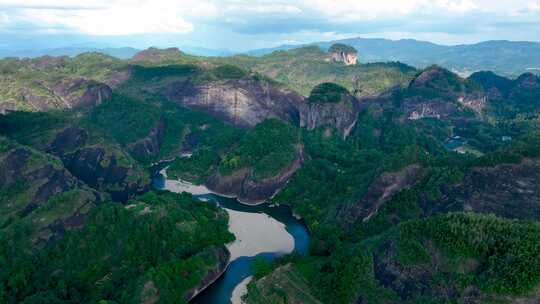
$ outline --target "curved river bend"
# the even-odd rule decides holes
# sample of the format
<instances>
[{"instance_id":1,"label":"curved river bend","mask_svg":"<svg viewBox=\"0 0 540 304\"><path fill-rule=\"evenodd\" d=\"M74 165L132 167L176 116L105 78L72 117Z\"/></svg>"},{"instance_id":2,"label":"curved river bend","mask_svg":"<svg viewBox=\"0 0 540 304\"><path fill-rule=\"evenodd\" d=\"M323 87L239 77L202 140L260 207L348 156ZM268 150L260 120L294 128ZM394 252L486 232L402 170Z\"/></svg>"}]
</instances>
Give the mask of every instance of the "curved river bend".
<instances>
[{"instance_id":1,"label":"curved river bend","mask_svg":"<svg viewBox=\"0 0 540 304\"><path fill-rule=\"evenodd\" d=\"M240 297L246 292L246 286L252 276L251 264L256 258L261 257L269 261L283 255L295 251L301 254L306 254L308 248L309 236L307 229L302 222L293 216L289 208L284 206L271 207L267 204L253 206L241 204L235 199L227 198L213 194L204 186L195 186L189 183L167 179L165 169L153 179L154 188L176 192L188 192L192 194L203 203L207 201L215 201L229 213L229 229L235 236L237 240L227 246L231 254L230 264L222 276L206 289L194 298L191 302L199 304L232 304L240 303Z\"/></svg>"}]
</instances>

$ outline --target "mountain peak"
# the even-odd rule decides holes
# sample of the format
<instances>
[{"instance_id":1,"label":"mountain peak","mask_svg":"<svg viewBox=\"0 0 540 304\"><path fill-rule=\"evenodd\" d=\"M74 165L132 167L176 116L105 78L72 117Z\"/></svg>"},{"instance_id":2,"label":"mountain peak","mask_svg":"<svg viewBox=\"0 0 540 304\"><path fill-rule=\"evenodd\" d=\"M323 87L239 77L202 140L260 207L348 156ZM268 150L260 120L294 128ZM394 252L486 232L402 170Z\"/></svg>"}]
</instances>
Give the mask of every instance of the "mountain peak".
<instances>
[{"instance_id":1,"label":"mountain peak","mask_svg":"<svg viewBox=\"0 0 540 304\"><path fill-rule=\"evenodd\" d=\"M348 65L356 65L358 58L358 53L356 49L352 46L340 43L336 43L331 46L328 51L330 54L332 60L336 62L342 62Z\"/></svg>"},{"instance_id":2,"label":"mountain peak","mask_svg":"<svg viewBox=\"0 0 540 304\"><path fill-rule=\"evenodd\" d=\"M140 62L143 61L150 62L154 63L163 61L169 59L180 57L182 53L177 47L162 49L151 47L147 49L139 52L134 55L132 59L134 61Z\"/></svg>"}]
</instances>

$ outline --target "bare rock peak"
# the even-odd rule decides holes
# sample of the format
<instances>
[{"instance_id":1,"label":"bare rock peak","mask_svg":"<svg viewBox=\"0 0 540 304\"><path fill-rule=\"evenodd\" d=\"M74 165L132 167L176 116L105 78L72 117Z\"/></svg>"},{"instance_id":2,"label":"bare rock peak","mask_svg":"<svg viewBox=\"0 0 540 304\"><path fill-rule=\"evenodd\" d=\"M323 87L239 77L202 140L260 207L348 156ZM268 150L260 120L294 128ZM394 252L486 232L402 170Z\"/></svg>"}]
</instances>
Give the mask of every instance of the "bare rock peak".
<instances>
[{"instance_id":1,"label":"bare rock peak","mask_svg":"<svg viewBox=\"0 0 540 304\"><path fill-rule=\"evenodd\" d=\"M353 47L345 44L337 43L329 47L329 52L331 60L335 62L342 62L348 65L355 65L358 60L358 54L357 50Z\"/></svg>"}]
</instances>

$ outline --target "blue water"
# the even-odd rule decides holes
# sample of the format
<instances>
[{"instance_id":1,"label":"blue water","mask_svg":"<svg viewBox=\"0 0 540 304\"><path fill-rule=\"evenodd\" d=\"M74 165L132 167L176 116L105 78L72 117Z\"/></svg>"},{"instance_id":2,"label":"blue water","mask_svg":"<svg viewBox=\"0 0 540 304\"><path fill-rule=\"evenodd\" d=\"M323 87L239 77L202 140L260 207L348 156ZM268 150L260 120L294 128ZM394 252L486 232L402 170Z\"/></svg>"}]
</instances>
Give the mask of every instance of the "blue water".
<instances>
[{"instance_id":1,"label":"blue water","mask_svg":"<svg viewBox=\"0 0 540 304\"><path fill-rule=\"evenodd\" d=\"M294 251L303 255L307 254L309 243L309 233L304 223L293 216L290 209L285 206L270 207L268 204L264 204L256 206L250 206L239 203L236 199L227 198L211 194L195 196L197 199L215 201L223 208L242 212L253 213L264 213L284 224L288 233L293 237L295 244ZM210 286L193 299L191 303L202 304L231 304L230 299L236 286L247 277L253 274L251 267L252 262L257 258L261 257L269 261L271 261L280 256L280 253L270 252L266 252L253 257L241 257L231 262L225 273ZM163 189L165 184L163 176L157 176L153 181L154 187L158 189Z\"/></svg>"}]
</instances>

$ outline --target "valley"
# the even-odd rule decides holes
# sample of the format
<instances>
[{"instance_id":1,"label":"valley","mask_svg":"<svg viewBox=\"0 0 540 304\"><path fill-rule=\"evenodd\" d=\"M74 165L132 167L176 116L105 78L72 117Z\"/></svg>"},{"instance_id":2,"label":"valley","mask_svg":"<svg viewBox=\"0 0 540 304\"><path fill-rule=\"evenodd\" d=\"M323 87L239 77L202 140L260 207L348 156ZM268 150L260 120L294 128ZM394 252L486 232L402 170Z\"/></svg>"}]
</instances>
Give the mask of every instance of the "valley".
<instances>
[{"instance_id":1,"label":"valley","mask_svg":"<svg viewBox=\"0 0 540 304\"><path fill-rule=\"evenodd\" d=\"M419 69L397 62L361 63L362 52L343 44L322 48L310 46L255 56L206 57L189 55L176 48L144 50L125 60L93 52L74 56L0 60L0 203L4 211L0 217L0 303L231 303L316 303L536 303L540 295L540 112L540 77L529 72L510 79L485 70L464 78L435 64Z\"/></svg>"}]
</instances>

